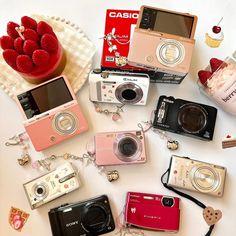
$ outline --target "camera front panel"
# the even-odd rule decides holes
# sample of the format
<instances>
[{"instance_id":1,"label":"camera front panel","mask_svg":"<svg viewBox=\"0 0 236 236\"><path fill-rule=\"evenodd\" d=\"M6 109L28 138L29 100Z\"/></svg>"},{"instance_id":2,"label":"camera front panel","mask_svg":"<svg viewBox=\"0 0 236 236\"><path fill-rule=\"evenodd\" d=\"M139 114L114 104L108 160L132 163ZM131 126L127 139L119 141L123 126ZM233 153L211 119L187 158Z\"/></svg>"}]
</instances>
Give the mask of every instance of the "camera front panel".
<instances>
[{"instance_id":1,"label":"camera front panel","mask_svg":"<svg viewBox=\"0 0 236 236\"><path fill-rule=\"evenodd\" d=\"M171 159L170 166L170 172L168 178L168 185L179 188L186 189L191 191L195 191L211 195L218 197L222 197L224 190L224 186L226 171L224 167L199 161L173 155Z\"/></svg>"},{"instance_id":2,"label":"camera front panel","mask_svg":"<svg viewBox=\"0 0 236 236\"><path fill-rule=\"evenodd\" d=\"M144 133L140 131L128 131L130 132L97 133L95 137L96 155L96 165L110 165L131 164L135 164L142 163L146 162L145 141Z\"/></svg>"},{"instance_id":3,"label":"camera front panel","mask_svg":"<svg viewBox=\"0 0 236 236\"><path fill-rule=\"evenodd\" d=\"M180 99L176 99L172 97L160 96L157 106L153 123L154 128L156 128L168 131L185 135L203 140L212 140L213 137L216 118L217 113L217 109L213 107Z\"/></svg>"},{"instance_id":4,"label":"camera front panel","mask_svg":"<svg viewBox=\"0 0 236 236\"><path fill-rule=\"evenodd\" d=\"M177 232L179 228L180 214L179 203L180 199L175 197L158 195L151 194L145 193L132 192L128 192L126 197L125 214L125 223L132 226L152 230L162 231Z\"/></svg>"},{"instance_id":5,"label":"camera front panel","mask_svg":"<svg viewBox=\"0 0 236 236\"><path fill-rule=\"evenodd\" d=\"M112 231L115 229L115 225L110 206L108 198L106 195L102 195L102 196L73 204L67 204L64 206L50 210L49 215L50 222L53 234L53 236L59 236L57 229L60 228L60 236L66 236L85 235L89 236L98 235L104 234Z\"/></svg>"},{"instance_id":6,"label":"camera front panel","mask_svg":"<svg viewBox=\"0 0 236 236\"><path fill-rule=\"evenodd\" d=\"M25 192L30 204L31 208L34 209L65 194L79 188L80 184L79 179L77 174L70 163L65 164L60 166L55 170L49 173L31 181L26 183L23 185Z\"/></svg>"}]
</instances>

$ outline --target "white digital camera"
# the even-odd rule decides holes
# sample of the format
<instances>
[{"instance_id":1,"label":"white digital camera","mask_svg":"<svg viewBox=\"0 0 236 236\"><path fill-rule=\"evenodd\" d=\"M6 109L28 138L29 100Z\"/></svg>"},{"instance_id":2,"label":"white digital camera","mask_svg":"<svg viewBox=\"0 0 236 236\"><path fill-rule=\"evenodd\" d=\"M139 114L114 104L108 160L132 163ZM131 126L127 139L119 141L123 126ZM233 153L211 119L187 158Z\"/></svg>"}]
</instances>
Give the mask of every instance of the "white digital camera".
<instances>
[{"instance_id":1,"label":"white digital camera","mask_svg":"<svg viewBox=\"0 0 236 236\"><path fill-rule=\"evenodd\" d=\"M141 105L145 105L146 103L149 87L149 76L146 74L140 74L124 72L103 71L96 69L91 72L89 76L90 96L90 100L96 102L113 103L124 104Z\"/></svg>"},{"instance_id":2,"label":"white digital camera","mask_svg":"<svg viewBox=\"0 0 236 236\"><path fill-rule=\"evenodd\" d=\"M78 176L71 163L67 163L60 166L55 170L49 173L39 177L24 184L23 185L26 194L29 202L32 209L34 209L42 205L59 197L79 188L80 184Z\"/></svg>"}]
</instances>

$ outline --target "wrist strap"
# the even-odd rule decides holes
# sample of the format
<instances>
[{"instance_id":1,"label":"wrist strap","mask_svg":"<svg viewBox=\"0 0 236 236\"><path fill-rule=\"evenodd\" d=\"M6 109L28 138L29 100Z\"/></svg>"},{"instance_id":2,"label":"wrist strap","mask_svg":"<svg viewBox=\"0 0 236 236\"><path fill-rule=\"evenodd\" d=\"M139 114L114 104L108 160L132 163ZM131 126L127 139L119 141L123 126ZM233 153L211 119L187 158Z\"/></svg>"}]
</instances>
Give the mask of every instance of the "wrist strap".
<instances>
[{"instance_id":1,"label":"wrist strap","mask_svg":"<svg viewBox=\"0 0 236 236\"><path fill-rule=\"evenodd\" d=\"M188 199L193 202L197 205L204 209L206 208L206 205L201 202L195 198L187 194L175 189L175 188L172 187L167 185L168 184L164 182L164 178L167 173L169 173L170 169L168 168L165 173L161 176L161 181L164 187L170 190L183 197ZM213 230L215 225L211 225L208 231L205 235L206 236L210 236Z\"/></svg>"}]
</instances>

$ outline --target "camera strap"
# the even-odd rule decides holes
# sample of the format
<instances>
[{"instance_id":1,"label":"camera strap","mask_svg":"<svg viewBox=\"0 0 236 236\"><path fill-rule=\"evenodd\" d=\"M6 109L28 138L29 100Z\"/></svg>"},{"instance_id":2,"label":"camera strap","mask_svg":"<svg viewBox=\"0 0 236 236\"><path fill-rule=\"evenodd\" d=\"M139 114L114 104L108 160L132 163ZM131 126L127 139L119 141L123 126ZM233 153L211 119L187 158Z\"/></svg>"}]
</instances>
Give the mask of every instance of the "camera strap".
<instances>
[{"instance_id":1,"label":"camera strap","mask_svg":"<svg viewBox=\"0 0 236 236\"><path fill-rule=\"evenodd\" d=\"M210 226L208 232L204 235L206 236L210 236L214 228L216 222L219 221L222 215L221 211L217 210L215 210L211 207L208 207L204 204L195 198L174 188L168 185L164 180L165 175L170 172L170 169L168 168L165 173L161 176L161 181L164 187L170 190L183 197L188 199L193 202L199 206L203 209L203 216L207 224ZM214 221L213 219L214 217Z\"/></svg>"}]
</instances>

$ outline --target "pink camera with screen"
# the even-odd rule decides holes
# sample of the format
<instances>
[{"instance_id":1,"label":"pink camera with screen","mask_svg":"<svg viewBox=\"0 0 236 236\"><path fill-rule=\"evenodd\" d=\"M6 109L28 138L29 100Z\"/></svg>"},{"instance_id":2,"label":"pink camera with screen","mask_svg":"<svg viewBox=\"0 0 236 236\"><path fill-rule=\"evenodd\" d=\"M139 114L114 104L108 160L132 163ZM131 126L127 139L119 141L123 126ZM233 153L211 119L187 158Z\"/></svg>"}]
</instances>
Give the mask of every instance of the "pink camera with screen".
<instances>
[{"instance_id":1,"label":"pink camera with screen","mask_svg":"<svg viewBox=\"0 0 236 236\"><path fill-rule=\"evenodd\" d=\"M52 146L83 132L88 129L88 124L81 110L75 95L68 81L64 76L58 77L43 83L17 96L17 103L25 119L23 123L26 131L29 136L32 143L37 151L40 151Z\"/></svg>"},{"instance_id":2,"label":"pink camera with screen","mask_svg":"<svg viewBox=\"0 0 236 236\"><path fill-rule=\"evenodd\" d=\"M175 233L179 231L180 215L180 199L176 197L167 196L151 194L135 192L128 192L127 194L125 208L125 221L126 225L132 226L149 230L162 231Z\"/></svg>"},{"instance_id":3,"label":"pink camera with screen","mask_svg":"<svg viewBox=\"0 0 236 236\"><path fill-rule=\"evenodd\" d=\"M102 166L109 165L134 164L146 162L145 145L145 139L143 131L127 131L125 132L115 132L97 133L95 136L95 142L96 162L97 166L104 165Z\"/></svg>"}]
</instances>

